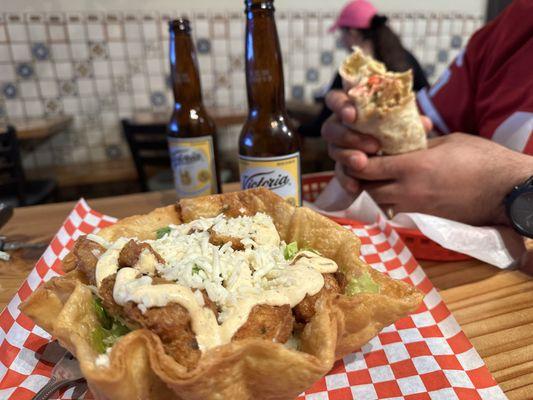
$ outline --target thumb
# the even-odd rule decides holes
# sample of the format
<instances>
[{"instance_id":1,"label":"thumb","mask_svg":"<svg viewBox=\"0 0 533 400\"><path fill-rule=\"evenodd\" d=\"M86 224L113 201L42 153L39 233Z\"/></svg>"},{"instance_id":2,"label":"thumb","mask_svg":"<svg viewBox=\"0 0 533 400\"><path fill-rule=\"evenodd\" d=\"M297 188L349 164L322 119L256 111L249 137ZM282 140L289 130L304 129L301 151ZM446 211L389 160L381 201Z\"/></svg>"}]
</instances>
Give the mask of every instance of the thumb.
<instances>
[{"instance_id":1,"label":"thumb","mask_svg":"<svg viewBox=\"0 0 533 400\"><path fill-rule=\"evenodd\" d=\"M331 90L326 96L325 102L327 107L336 115L339 120L346 124L350 124L355 122L356 116L356 111L355 107L349 98L346 93L340 90Z\"/></svg>"}]
</instances>

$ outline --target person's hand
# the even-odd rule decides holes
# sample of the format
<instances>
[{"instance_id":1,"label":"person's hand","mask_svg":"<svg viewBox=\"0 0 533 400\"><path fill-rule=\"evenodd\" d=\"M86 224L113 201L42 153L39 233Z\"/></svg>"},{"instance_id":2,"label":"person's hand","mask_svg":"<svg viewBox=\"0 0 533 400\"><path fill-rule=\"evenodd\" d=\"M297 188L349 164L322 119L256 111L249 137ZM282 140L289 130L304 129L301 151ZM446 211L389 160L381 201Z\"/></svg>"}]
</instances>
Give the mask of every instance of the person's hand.
<instances>
[{"instance_id":1,"label":"person's hand","mask_svg":"<svg viewBox=\"0 0 533 400\"><path fill-rule=\"evenodd\" d=\"M356 109L348 97L346 93L340 90L331 90L326 97L326 104L333 112L332 116L323 124L321 134L328 144L328 152L331 158L337 161L336 173L339 179L350 192L357 192L359 188L358 182L348 176L343 172L345 168L362 168L366 163L369 155L376 154L380 149L380 144L378 140L372 136L360 133L351 129L346 126L355 122L357 115ZM421 116L424 128L428 133L432 128L432 124L429 118Z\"/></svg>"},{"instance_id":2,"label":"person's hand","mask_svg":"<svg viewBox=\"0 0 533 400\"><path fill-rule=\"evenodd\" d=\"M533 174L533 157L513 151L487 139L467 134L455 133L428 140L429 149L398 155L369 157L364 165L357 168L348 168L341 172L358 181L361 189L367 191L384 209L391 208L395 213L404 212L418 212L430 214L474 225L489 225L508 222L504 211L503 200L513 187L523 182Z\"/></svg>"}]
</instances>

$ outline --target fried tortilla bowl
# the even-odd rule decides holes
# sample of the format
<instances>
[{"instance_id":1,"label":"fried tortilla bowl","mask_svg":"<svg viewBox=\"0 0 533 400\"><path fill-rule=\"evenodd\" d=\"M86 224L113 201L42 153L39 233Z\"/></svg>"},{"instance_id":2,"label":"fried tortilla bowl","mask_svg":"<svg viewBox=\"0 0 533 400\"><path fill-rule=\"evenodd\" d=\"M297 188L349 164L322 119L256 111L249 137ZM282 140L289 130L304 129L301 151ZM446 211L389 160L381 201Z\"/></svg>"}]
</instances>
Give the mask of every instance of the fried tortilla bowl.
<instances>
[{"instance_id":1,"label":"fried tortilla bowl","mask_svg":"<svg viewBox=\"0 0 533 400\"><path fill-rule=\"evenodd\" d=\"M287 243L297 241L300 247L309 246L339 264L339 272L335 275L341 288L349 280L367 274L380 286L379 293L359 293L351 296L339 293L323 296L316 301L314 314L303 328L299 350L290 349L279 343L255 337L230 342L204 351L193 369L188 369L166 353L161 339L149 329L136 329L122 337L112 346L107 367L96 364L98 353L93 347L91 333L99 323L92 302L92 295L80 270L74 270L43 285L20 307L23 312L56 338L63 346L76 355L83 373L93 394L99 399L293 399L328 372L335 361L360 348L386 326L418 308L423 296L418 290L403 282L394 280L368 266L359 257L360 241L352 232L307 208L295 208L267 189L253 189L247 191L180 200L177 205L157 209L148 214L126 218L101 231L97 234L110 242L122 237L136 237L141 240L154 239L156 230L171 224L185 223L203 217L214 217L222 213L228 216L251 215L262 212L271 217L280 236Z\"/></svg>"}]
</instances>

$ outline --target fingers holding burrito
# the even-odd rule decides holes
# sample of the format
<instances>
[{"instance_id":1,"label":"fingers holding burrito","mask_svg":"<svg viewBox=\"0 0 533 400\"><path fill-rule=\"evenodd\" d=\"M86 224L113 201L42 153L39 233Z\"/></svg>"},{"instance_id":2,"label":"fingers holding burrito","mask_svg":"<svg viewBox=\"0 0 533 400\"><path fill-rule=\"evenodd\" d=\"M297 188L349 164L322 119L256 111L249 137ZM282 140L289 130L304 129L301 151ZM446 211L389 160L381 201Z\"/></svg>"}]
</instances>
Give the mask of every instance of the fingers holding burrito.
<instances>
[{"instance_id":1,"label":"fingers holding burrito","mask_svg":"<svg viewBox=\"0 0 533 400\"><path fill-rule=\"evenodd\" d=\"M374 154L378 152L380 148L379 140L369 135L359 133L347 127L346 124L352 124L356 119L356 110L353 104L345 93L337 90L334 90L329 92L326 98L326 105L335 113L326 121L322 127L321 134L328 144L351 149L358 149L368 154Z\"/></svg>"}]
</instances>

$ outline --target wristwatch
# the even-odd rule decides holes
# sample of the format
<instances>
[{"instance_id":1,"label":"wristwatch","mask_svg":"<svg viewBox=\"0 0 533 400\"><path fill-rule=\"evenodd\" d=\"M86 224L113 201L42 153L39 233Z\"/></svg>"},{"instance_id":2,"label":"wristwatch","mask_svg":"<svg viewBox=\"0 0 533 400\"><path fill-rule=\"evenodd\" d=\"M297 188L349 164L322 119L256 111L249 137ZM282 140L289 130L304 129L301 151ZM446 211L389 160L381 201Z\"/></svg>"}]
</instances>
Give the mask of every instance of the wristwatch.
<instances>
[{"instance_id":1,"label":"wristwatch","mask_svg":"<svg viewBox=\"0 0 533 400\"><path fill-rule=\"evenodd\" d=\"M529 179L520 185L514 187L504 200L507 215L514 229L522 235L533 239L533 175Z\"/></svg>"}]
</instances>

